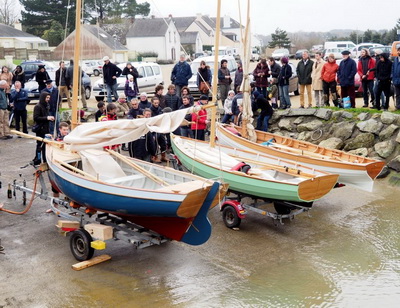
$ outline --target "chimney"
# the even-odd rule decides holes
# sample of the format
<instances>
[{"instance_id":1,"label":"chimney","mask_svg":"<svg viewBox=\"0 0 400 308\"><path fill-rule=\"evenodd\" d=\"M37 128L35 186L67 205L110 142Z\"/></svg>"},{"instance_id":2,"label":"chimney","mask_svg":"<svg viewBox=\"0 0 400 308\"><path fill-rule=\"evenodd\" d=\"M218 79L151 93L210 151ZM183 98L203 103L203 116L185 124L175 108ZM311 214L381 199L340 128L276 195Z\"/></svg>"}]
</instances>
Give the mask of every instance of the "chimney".
<instances>
[{"instance_id":1,"label":"chimney","mask_svg":"<svg viewBox=\"0 0 400 308\"><path fill-rule=\"evenodd\" d=\"M196 15L196 19L199 20L202 18L202 14L201 13L197 13Z\"/></svg>"},{"instance_id":2,"label":"chimney","mask_svg":"<svg viewBox=\"0 0 400 308\"><path fill-rule=\"evenodd\" d=\"M223 24L222 28L230 28L231 25L230 16L226 15L224 15L223 20Z\"/></svg>"},{"instance_id":3,"label":"chimney","mask_svg":"<svg viewBox=\"0 0 400 308\"><path fill-rule=\"evenodd\" d=\"M22 24L18 21L17 20L14 24L14 28L20 31L22 31Z\"/></svg>"},{"instance_id":4,"label":"chimney","mask_svg":"<svg viewBox=\"0 0 400 308\"><path fill-rule=\"evenodd\" d=\"M172 20L173 17L172 14L169 14L168 16L169 20Z\"/></svg>"}]
</instances>

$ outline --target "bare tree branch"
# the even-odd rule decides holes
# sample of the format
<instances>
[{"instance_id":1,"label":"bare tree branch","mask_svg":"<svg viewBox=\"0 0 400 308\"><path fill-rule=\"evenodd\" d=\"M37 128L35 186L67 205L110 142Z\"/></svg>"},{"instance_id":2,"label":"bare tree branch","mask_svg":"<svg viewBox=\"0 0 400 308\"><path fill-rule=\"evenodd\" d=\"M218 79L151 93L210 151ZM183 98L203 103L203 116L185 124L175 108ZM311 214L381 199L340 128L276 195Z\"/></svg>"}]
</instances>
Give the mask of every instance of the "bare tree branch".
<instances>
[{"instance_id":1,"label":"bare tree branch","mask_svg":"<svg viewBox=\"0 0 400 308\"><path fill-rule=\"evenodd\" d=\"M13 0L0 0L0 22L10 26L14 25L14 24L20 17L20 5L19 1Z\"/></svg>"}]
</instances>

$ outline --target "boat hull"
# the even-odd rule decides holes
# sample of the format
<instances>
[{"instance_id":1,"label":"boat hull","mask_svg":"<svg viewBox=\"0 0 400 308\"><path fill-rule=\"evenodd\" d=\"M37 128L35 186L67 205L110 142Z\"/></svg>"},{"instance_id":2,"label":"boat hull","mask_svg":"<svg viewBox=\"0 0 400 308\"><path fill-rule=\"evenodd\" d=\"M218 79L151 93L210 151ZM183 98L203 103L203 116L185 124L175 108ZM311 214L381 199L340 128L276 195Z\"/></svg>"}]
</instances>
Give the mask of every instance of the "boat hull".
<instances>
[{"instance_id":1,"label":"boat hull","mask_svg":"<svg viewBox=\"0 0 400 308\"><path fill-rule=\"evenodd\" d=\"M347 185L351 185L367 191L373 191L373 179L377 176L384 166L384 162L378 161L372 161L364 164L358 163L342 162L332 159L325 159L313 157L310 155L302 155L298 153L293 153L277 148L262 145L258 143L252 142L242 137L238 136L227 130L221 125L217 125L216 131L216 135L220 144L231 147L245 150L254 151L258 153L264 153L282 159L290 160L306 166L330 173L339 175L339 182ZM262 132L257 132L257 134L262 134ZM274 136L271 133L271 138Z\"/></svg>"}]
</instances>

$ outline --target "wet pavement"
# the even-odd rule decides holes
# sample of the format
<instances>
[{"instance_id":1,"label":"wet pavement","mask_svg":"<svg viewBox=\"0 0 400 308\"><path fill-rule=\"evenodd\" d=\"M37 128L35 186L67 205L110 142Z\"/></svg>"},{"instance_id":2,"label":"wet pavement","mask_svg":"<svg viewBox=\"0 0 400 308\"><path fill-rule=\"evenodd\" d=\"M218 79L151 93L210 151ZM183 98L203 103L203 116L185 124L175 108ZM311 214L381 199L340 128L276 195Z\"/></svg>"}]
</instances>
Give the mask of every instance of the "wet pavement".
<instances>
[{"instance_id":1,"label":"wet pavement","mask_svg":"<svg viewBox=\"0 0 400 308\"><path fill-rule=\"evenodd\" d=\"M56 225L58 218L53 214L46 214L47 202L36 198L31 210L26 215L18 216L0 212L0 238L6 254L0 254L0 307L397 307L400 300L400 218L399 204L400 192L399 186L390 186L387 179L376 181L374 193L368 193L348 187L336 189L315 203L309 214L302 214L282 225L252 212L243 220L239 231L227 230L216 207L209 214L213 227L212 237L205 245L195 247L175 242L138 250L121 241L109 241L105 251L94 255L106 253L112 256L111 260L79 272L72 270L71 265L77 263L69 250L69 238L59 234ZM0 202L4 202L7 208L22 210L21 193L17 192L17 199L7 199L7 183L13 180L29 179L28 186L32 187L33 167L19 169L33 158L35 141L15 138L11 140L1 140L0 147L2 188L0 192Z\"/></svg>"}]
</instances>

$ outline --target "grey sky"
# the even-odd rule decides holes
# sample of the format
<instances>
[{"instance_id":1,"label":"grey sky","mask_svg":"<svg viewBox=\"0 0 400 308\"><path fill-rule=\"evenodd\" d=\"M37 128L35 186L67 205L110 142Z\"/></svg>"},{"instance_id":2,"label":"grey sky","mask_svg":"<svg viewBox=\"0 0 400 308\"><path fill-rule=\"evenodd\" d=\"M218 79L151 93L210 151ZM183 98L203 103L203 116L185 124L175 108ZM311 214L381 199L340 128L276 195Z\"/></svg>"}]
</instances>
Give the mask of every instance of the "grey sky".
<instances>
[{"instance_id":1,"label":"grey sky","mask_svg":"<svg viewBox=\"0 0 400 308\"><path fill-rule=\"evenodd\" d=\"M364 31L368 29L376 30L393 28L400 17L399 4L396 0L364 0L360 1L348 0L319 1L315 0L251 0L251 26L254 33L269 35L278 27L289 32L304 31L328 31L334 29L356 29ZM151 7L151 13L158 17L171 15L176 16L194 16L198 13L207 14L215 18L217 7L217 0L147 0ZM239 21L238 0L222 0L221 15L227 14ZM240 0L243 17L245 13L245 0ZM145 1L137 1L140 3Z\"/></svg>"}]
</instances>

